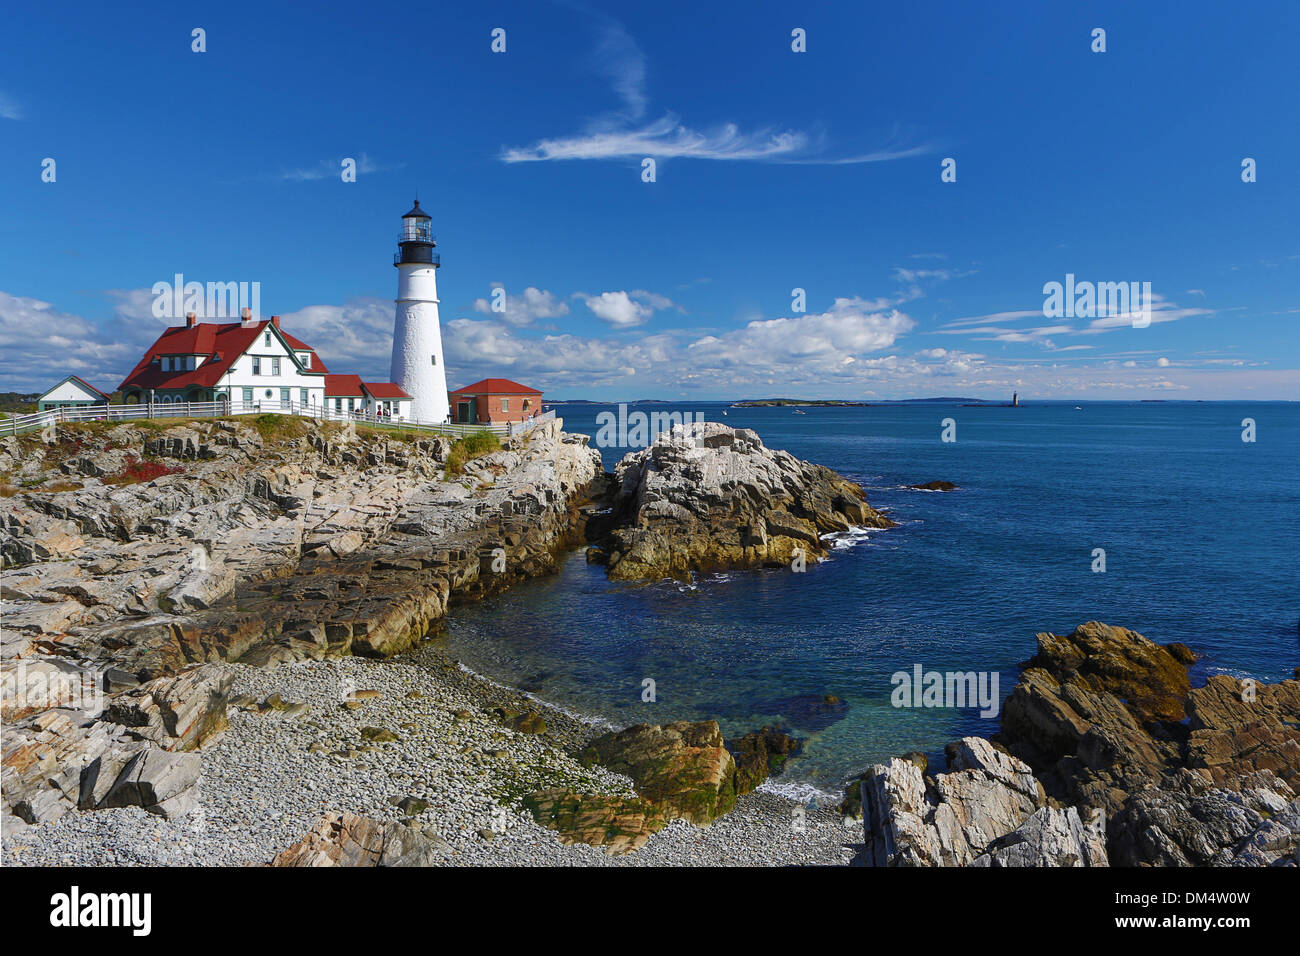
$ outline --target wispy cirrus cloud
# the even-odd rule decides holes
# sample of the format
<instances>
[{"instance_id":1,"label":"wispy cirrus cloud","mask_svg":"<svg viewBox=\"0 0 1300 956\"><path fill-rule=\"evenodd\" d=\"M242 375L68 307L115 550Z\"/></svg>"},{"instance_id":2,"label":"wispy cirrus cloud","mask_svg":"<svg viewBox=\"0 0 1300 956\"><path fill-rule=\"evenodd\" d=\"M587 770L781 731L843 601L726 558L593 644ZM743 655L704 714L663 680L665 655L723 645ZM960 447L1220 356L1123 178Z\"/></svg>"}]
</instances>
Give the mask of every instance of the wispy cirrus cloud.
<instances>
[{"instance_id":1,"label":"wispy cirrus cloud","mask_svg":"<svg viewBox=\"0 0 1300 956\"><path fill-rule=\"evenodd\" d=\"M1058 347L1053 340L1053 336L1071 336L1094 335L1134 327L1134 322L1140 320L1139 328L1194 317L1215 315L1215 311L1207 308L1181 307L1157 294L1151 294L1150 316L1131 311L1063 323L1057 318L1053 324L1019 324L1028 318L1042 323L1045 317L1042 309L1001 312L954 320L935 330L935 334L969 335L981 340L1009 343L1034 343L1049 349L1064 351L1083 347Z\"/></svg>"},{"instance_id":2,"label":"wispy cirrus cloud","mask_svg":"<svg viewBox=\"0 0 1300 956\"><path fill-rule=\"evenodd\" d=\"M647 63L643 52L621 24L609 18L602 18L592 62L595 70L608 78L622 106L590 121L581 133L541 139L531 145L504 147L499 156L506 163L540 162L563 160L667 159L686 158L722 161L761 161L794 164L840 165L880 162L930 153L932 147L892 142L869 152L845 156L828 155L824 137L773 125L745 132L733 122L718 122L702 130L689 127L674 113L668 110L660 118L645 122L650 100L646 92Z\"/></svg>"},{"instance_id":3,"label":"wispy cirrus cloud","mask_svg":"<svg viewBox=\"0 0 1300 956\"><path fill-rule=\"evenodd\" d=\"M354 159L356 163L356 173L360 175L390 171L403 168L406 163L381 164L373 160L364 152L356 156L331 159L324 159L313 165L286 169L264 175L259 178L287 182L308 182L339 178L343 170L343 161L348 158Z\"/></svg>"}]
</instances>

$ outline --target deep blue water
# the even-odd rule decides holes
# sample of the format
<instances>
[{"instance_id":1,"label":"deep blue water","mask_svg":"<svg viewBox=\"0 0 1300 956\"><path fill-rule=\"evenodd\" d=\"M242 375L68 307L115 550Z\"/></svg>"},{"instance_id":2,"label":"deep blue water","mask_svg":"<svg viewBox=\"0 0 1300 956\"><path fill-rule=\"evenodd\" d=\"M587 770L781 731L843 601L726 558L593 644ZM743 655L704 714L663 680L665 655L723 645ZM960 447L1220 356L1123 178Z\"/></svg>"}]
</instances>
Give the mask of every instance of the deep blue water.
<instances>
[{"instance_id":1,"label":"deep blue water","mask_svg":"<svg viewBox=\"0 0 1300 956\"><path fill-rule=\"evenodd\" d=\"M1300 403L1067 403L1004 408L915 405L858 408L728 409L723 404L638 406L644 411L703 410L709 419L755 429L767 444L830 467L861 483L872 506L886 510L901 527L872 534L800 575L782 569L702 577L694 583L613 584L577 550L558 576L528 582L481 605L454 610L447 639L451 651L472 667L576 710L623 722L717 718L729 735L777 722L810 739L803 757L791 763L783 781L829 788L878 759L915 748L934 755L956 736L997 730L972 709L898 709L890 705L891 673L913 669L999 671L1001 698L1009 693L1039 631L1063 633L1092 618L1133 628L1160 644L1180 640L1205 656L1194 668L1193 683L1221 671L1272 681L1289 676L1300 661ZM595 416L607 406L560 406L566 430L595 434ZM849 705L844 714L823 715L806 702L834 693ZM924 493L902 487L934 479L955 481L956 493ZM940 442L941 418L957 421L957 442ZM657 702L641 702L642 678L656 681ZM1257 421L1257 442L1241 441L1243 418ZM1107 571L1093 573L1093 548L1105 548ZM601 449L608 469L626 450Z\"/></svg>"}]
</instances>

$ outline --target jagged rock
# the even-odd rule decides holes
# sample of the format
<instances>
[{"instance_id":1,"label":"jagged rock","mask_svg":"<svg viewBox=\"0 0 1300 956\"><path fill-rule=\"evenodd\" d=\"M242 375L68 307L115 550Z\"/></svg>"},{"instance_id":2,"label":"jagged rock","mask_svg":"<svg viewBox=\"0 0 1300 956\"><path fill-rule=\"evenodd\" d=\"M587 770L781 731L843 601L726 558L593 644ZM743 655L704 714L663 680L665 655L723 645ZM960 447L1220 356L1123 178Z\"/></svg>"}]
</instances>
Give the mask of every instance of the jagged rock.
<instances>
[{"instance_id":1,"label":"jagged rock","mask_svg":"<svg viewBox=\"0 0 1300 956\"><path fill-rule=\"evenodd\" d=\"M166 750L187 751L200 748L215 739L229 727L226 714L229 690L234 674L222 665L203 665L172 678L155 679L115 697L106 710L105 718L128 727L134 735L151 741Z\"/></svg>"},{"instance_id":2,"label":"jagged rock","mask_svg":"<svg viewBox=\"0 0 1300 956\"><path fill-rule=\"evenodd\" d=\"M316 826L298 842L278 854L270 864L274 867L397 867L430 866L438 863L447 846L445 842L424 830L399 824L385 823L351 813L335 813L323 816Z\"/></svg>"},{"instance_id":3,"label":"jagged rock","mask_svg":"<svg viewBox=\"0 0 1300 956\"><path fill-rule=\"evenodd\" d=\"M767 777L779 775L787 759L800 753L804 741L793 737L774 727L765 727L759 730L725 742L731 752L736 764L735 789L738 796L748 793L757 788Z\"/></svg>"},{"instance_id":4,"label":"jagged rock","mask_svg":"<svg viewBox=\"0 0 1300 956\"><path fill-rule=\"evenodd\" d=\"M83 772L105 753L118 746L117 739L122 727L71 711L52 709L15 722L6 720L3 729L3 774L0 784L5 809L29 823L52 822L79 805L83 786ZM105 794L124 764L124 760L101 789Z\"/></svg>"},{"instance_id":5,"label":"jagged rock","mask_svg":"<svg viewBox=\"0 0 1300 956\"><path fill-rule=\"evenodd\" d=\"M1015 830L993 841L969 865L975 867L1092 867L1109 866L1099 814L1094 814L1086 824L1075 807L1064 809L1044 807L1035 812Z\"/></svg>"},{"instance_id":6,"label":"jagged rock","mask_svg":"<svg viewBox=\"0 0 1300 956\"><path fill-rule=\"evenodd\" d=\"M53 708L66 708L80 711L88 716L97 716L103 709L102 680L98 674L61 658L46 658L27 655L21 659L11 658L0 664L0 718L11 720Z\"/></svg>"},{"instance_id":7,"label":"jagged rock","mask_svg":"<svg viewBox=\"0 0 1300 956\"><path fill-rule=\"evenodd\" d=\"M524 804L539 824L558 833L560 841L567 845L581 843L604 848L609 855L616 856L636 851L668 822L662 807L642 798L584 794L563 790L535 792L524 798Z\"/></svg>"},{"instance_id":8,"label":"jagged rock","mask_svg":"<svg viewBox=\"0 0 1300 956\"><path fill-rule=\"evenodd\" d=\"M1188 766L1206 769L1217 784L1233 787L1236 778L1261 770L1271 771L1295 789L1300 789L1300 680L1286 680L1273 685L1256 683L1248 688L1242 680L1225 675L1209 677L1204 687L1190 691L1188 702L1190 736L1188 742Z\"/></svg>"},{"instance_id":9,"label":"jagged rock","mask_svg":"<svg viewBox=\"0 0 1300 956\"><path fill-rule=\"evenodd\" d=\"M1129 710L1139 722L1154 720L1179 721L1185 718L1184 701L1190 689L1187 666L1169 651L1133 631L1093 621L1079 626L1068 637L1043 633L1037 634L1038 652L1029 662L1029 666L1043 668L1061 681L1076 682L1097 693L1108 692L1124 700Z\"/></svg>"},{"instance_id":10,"label":"jagged rock","mask_svg":"<svg viewBox=\"0 0 1300 956\"><path fill-rule=\"evenodd\" d=\"M998 750L983 738L967 737L950 746L950 770L926 779L916 763L896 758L870 769L861 785L867 863L877 866L961 866L969 863L996 839L1012 832L1046 803L1043 791L1026 764Z\"/></svg>"},{"instance_id":11,"label":"jagged rock","mask_svg":"<svg viewBox=\"0 0 1300 956\"><path fill-rule=\"evenodd\" d=\"M169 817L184 813L194 806L200 763L197 754L170 753L138 738L121 725L72 711L54 709L5 725L3 740L3 794L5 809L29 823L49 822L74 809L135 806Z\"/></svg>"},{"instance_id":12,"label":"jagged rock","mask_svg":"<svg viewBox=\"0 0 1300 956\"><path fill-rule=\"evenodd\" d=\"M809 563L825 553L821 535L859 525L886 528L895 524L866 504L861 488L824 467L802 461L786 452L767 449L754 431L703 422L662 435L648 448L626 455L614 472L612 530L599 547L611 579L683 577L691 572L790 564L798 550Z\"/></svg>"},{"instance_id":13,"label":"jagged rock","mask_svg":"<svg viewBox=\"0 0 1300 956\"><path fill-rule=\"evenodd\" d=\"M843 797L837 808L845 816L855 820L862 820L863 816L862 801L862 784L873 773L869 770L852 778L845 784ZM916 750L903 755L902 760L913 762L924 776L928 768L928 757Z\"/></svg>"},{"instance_id":14,"label":"jagged rock","mask_svg":"<svg viewBox=\"0 0 1300 956\"><path fill-rule=\"evenodd\" d=\"M1129 866L1245 866L1300 865L1300 800L1285 782L1265 771L1238 780L1239 789L1216 788L1205 771L1181 770L1167 778L1162 787L1135 795L1111 825L1111 857L1115 864Z\"/></svg>"},{"instance_id":15,"label":"jagged rock","mask_svg":"<svg viewBox=\"0 0 1300 956\"><path fill-rule=\"evenodd\" d=\"M1160 647L1132 631L1091 622L1065 637L1040 633L1038 654L1030 661L1004 707L997 742L1032 767L1047 795L1070 806L1053 805L994 838L970 863L981 866L1056 865L1231 866L1300 865L1300 802L1294 794L1300 755L1300 681L1252 684L1224 675L1212 676L1202 688L1188 690L1186 668L1197 656L1181 643ZM869 861L889 865L927 865L963 860L963 842L943 836L940 804L953 772L926 781L920 770L897 759L869 770L861 785ZM962 832L967 848L1003 823ZM959 768L966 760L959 746L949 745L950 765ZM1097 853L1102 820L1107 820L1105 855ZM855 809L847 799L841 807L849 814Z\"/></svg>"},{"instance_id":16,"label":"jagged rock","mask_svg":"<svg viewBox=\"0 0 1300 956\"><path fill-rule=\"evenodd\" d=\"M1158 782L1162 774L1180 761L1180 730L1173 722L1181 719L1189 685L1185 666L1172 653L1130 630L1089 621L1067 636L1038 634L1038 653L1030 662L1003 708L999 740L1038 771L1049 793L1067 802L1097 807L1109 813L1118 812L1129 792Z\"/></svg>"},{"instance_id":17,"label":"jagged rock","mask_svg":"<svg viewBox=\"0 0 1300 956\"><path fill-rule=\"evenodd\" d=\"M104 478L120 474L128 466L128 453L121 449L108 449L71 458L63 462L60 467L65 474L89 477Z\"/></svg>"},{"instance_id":18,"label":"jagged rock","mask_svg":"<svg viewBox=\"0 0 1300 956\"><path fill-rule=\"evenodd\" d=\"M736 801L736 764L725 746L719 726L714 720L699 723L681 722L664 725L639 725L598 737L587 746L580 758L585 765L600 764L631 777L637 794L660 808L668 819L679 817L698 825L705 825L734 808Z\"/></svg>"},{"instance_id":19,"label":"jagged rock","mask_svg":"<svg viewBox=\"0 0 1300 956\"><path fill-rule=\"evenodd\" d=\"M184 814L197 805L197 795L195 789L201 769L201 759L195 753L175 753L153 748L143 748L128 762L105 797L98 803L97 808L139 806L150 812L169 818Z\"/></svg>"},{"instance_id":20,"label":"jagged rock","mask_svg":"<svg viewBox=\"0 0 1300 956\"><path fill-rule=\"evenodd\" d=\"M943 480L933 480L925 483L908 485L908 488L916 490L935 491L947 492L957 490L958 486L954 482Z\"/></svg>"}]
</instances>

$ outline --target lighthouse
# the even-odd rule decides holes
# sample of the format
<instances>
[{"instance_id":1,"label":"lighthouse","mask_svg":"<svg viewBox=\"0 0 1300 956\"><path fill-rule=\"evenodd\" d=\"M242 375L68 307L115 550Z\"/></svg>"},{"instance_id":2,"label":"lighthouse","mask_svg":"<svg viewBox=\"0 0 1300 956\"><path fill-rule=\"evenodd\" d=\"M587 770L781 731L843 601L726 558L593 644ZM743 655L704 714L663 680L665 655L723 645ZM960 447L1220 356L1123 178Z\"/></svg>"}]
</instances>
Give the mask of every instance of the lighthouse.
<instances>
[{"instance_id":1,"label":"lighthouse","mask_svg":"<svg viewBox=\"0 0 1300 956\"><path fill-rule=\"evenodd\" d=\"M390 379L412 397L411 417L419 421L441 423L447 420L449 408L435 274L441 262L431 228L431 217L421 208L417 198L413 208L402 217L402 229L393 263L398 270L398 286Z\"/></svg>"}]
</instances>

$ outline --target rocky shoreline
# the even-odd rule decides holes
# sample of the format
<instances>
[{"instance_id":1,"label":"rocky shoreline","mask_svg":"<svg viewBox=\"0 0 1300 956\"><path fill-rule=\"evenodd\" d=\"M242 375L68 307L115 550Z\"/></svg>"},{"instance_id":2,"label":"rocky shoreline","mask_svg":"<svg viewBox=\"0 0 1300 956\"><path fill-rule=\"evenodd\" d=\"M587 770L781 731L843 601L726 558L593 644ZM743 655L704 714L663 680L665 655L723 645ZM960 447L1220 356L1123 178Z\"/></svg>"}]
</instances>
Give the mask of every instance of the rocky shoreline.
<instances>
[{"instance_id":1,"label":"rocky shoreline","mask_svg":"<svg viewBox=\"0 0 1300 956\"><path fill-rule=\"evenodd\" d=\"M674 429L645 449L625 456L613 471L609 510L590 531L599 542L588 551L588 560L606 565L611 579L684 578L693 573L813 563L827 553L824 536L857 527L890 528L896 523L868 505L861 488L825 467L802 461L783 451L767 449L755 432L707 422Z\"/></svg>"},{"instance_id":2,"label":"rocky shoreline","mask_svg":"<svg viewBox=\"0 0 1300 956\"><path fill-rule=\"evenodd\" d=\"M1132 630L1089 621L1068 635L1038 634L1038 648L1002 709L1001 731L990 738L968 737L947 745L947 770L928 774L924 759L897 759L871 767L852 788L845 809L862 812L867 862L880 866L1298 866L1300 856L1300 676L1269 685L1216 674L1201 688L1190 688L1188 666L1196 657L1184 644L1158 645Z\"/></svg>"},{"instance_id":3,"label":"rocky shoreline","mask_svg":"<svg viewBox=\"0 0 1300 956\"><path fill-rule=\"evenodd\" d=\"M255 669L287 676L304 661L328 668L357 667L356 657L384 658L417 649L457 600L476 600L523 577L553 571L557 555L581 541L590 519L609 512L598 454L555 421L451 471L450 440L265 416L203 423L86 424L0 442L0 473L8 490L0 518L4 611L4 809L8 844L28 825L34 838L146 814L169 821L223 819L202 789L206 776L221 773L221 754L264 750L238 732L252 712L278 743L310 705L293 699L293 683L252 702L239 687ZM618 855L641 847L651 834L702 823L770 799L747 795L795 744L765 731L737 744L740 769L713 724L666 729L670 744L645 754L640 738L624 741L623 754L576 755L577 777L547 775L530 789L517 779L503 811L546 822L566 841L595 818L600 830L581 837ZM576 745L600 745L599 734L577 742L557 732L566 722L492 704L491 748L475 733L463 753L510 754L499 735L545 750L547 763L574 763ZM401 731L375 725L355 728L361 737L330 752L345 761L401 742ZM467 706L422 715L474 724L490 696L481 682L458 689ZM599 761L618 762L631 775L612 789L589 790ZM370 705L368 697L333 701L316 722L327 727ZM822 489L808 489L804 523L827 505ZM365 840L383 842L383 820L360 821ZM86 674L106 698L82 710ZM846 484L826 470L797 464L823 485ZM335 823L347 834L342 815L372 805L358 793ZM622 827L629 807L644 825ZM261 758L244 769L265 772Z\"/></svg>"},{"instance_id":4,"label":"rocky shoreline","mask_svg":"<svg viewBox=\"0 0 1300 956\"><path fill-rule=\"evenodd\" d=\"M892 527L854 485L829 470L766 448L753 432L712 424L666 436L604 476L597 452L553 421L470 460L447 440L268 416L251 421L77 427L1 443L0 594L4 602L4 862L18 864L314 865L565 864L1171 865L1295 865L1300 848L1300 680L1248 688L1224 677L1192 690L1186 671L1193 652L1094 622L1064 636L1043 634L990 739L968 737L949 745L947 771L932 773L918 755L870 767L839 808L798 805L761 788L802 745L775 726L725 741L714 721L619 728L595 725L467 671L430 642L454 602L478 600L525 577L554 571L559 556L583 543L617 580L813 562L825 554L824 536L859 526ZM105 699L83 707L84 674L92 674Z\"/></svg>"},{"instance_id":5,"label":"rocky shoreline","mask_svg":"<svg viewBox=\"0 0 1300 956\"><path fill-rule=\"evenodd\" d=\"M557 787L603 795L636 796L631 779L598 766L584 767L572 754L608 730L474 675L430 645L389 661L349 658L290 663L270 670L242 665L211 665L232 670L230 728L203 752L196 804L184 813L167 818L133 807L69 813L54 822L20 829L6 828L2 861L7 865L112 865L221 866L264 865L297 843L324 818L348 814L380 824L403 837L414 853L406 864L563 866L838 865L850 861L861 836L832 806L802 811L800 834L790 831L797 807L785 798L759 791L740 797L735 809L704 829L681 820L668 824L638 851L616 856L584 843L564 844L521 806L520 794ZM505 713L534 713L546 723L544 734L515 730ZM397 740L382 734L362 735L366 727L390 731Z\"/></svg>"}]
</instances>

